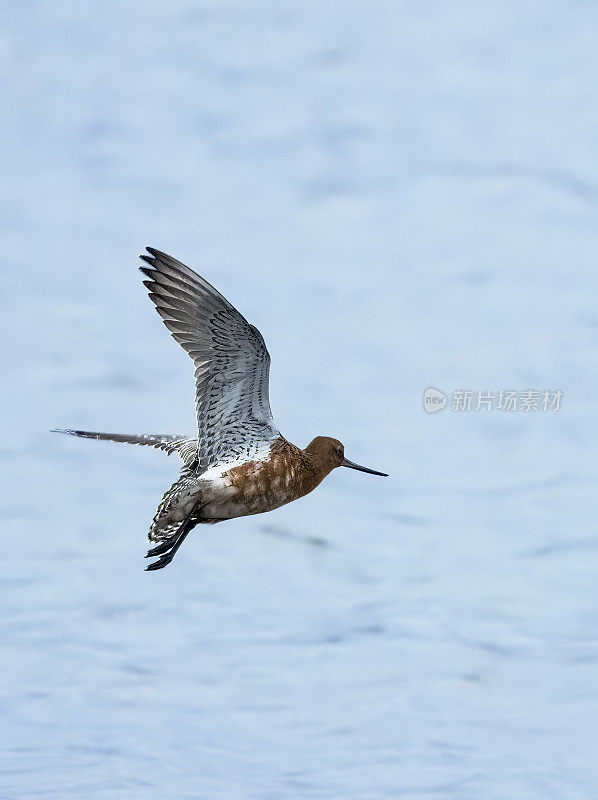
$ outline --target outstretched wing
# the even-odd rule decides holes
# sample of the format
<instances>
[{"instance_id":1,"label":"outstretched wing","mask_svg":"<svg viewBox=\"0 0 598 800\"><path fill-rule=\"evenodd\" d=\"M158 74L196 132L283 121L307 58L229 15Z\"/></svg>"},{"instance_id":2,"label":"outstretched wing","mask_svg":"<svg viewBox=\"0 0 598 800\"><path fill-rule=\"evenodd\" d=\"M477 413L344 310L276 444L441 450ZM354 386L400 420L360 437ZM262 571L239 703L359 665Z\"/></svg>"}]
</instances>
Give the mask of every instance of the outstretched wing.
<instances>
[{"instance_id":1,"label":"outstretched wing","mask_svg":"<svg viewBox=\"0 0 598 800\"><path fill-rule=\"evenodd\" d=\"M152 435L148 434L134 435L94 432L72 429L54 429L50 432L58 432L92 439L151 446L165 452L169 455L176 452L187 466L193 465L197 456L197 441L186 436L162 434Z\"/></svg>"},{"instance_id":2,"label":"outstretched wing","mask_svg":"<svg viewBox=\"0 0 598 800\"><path fill-rule=\"evenodd\" d=\"M194 360L195 371L198 433L198 458L200 470L254 455L264 444L278 437L271 414L268 389L270 358L262 336L227 300L199 275L175 259L148 246L149 256L141 256L150 266L140 270L150 279L144 282L159 314L172 335Z\"/></svg>"}]
</instances>

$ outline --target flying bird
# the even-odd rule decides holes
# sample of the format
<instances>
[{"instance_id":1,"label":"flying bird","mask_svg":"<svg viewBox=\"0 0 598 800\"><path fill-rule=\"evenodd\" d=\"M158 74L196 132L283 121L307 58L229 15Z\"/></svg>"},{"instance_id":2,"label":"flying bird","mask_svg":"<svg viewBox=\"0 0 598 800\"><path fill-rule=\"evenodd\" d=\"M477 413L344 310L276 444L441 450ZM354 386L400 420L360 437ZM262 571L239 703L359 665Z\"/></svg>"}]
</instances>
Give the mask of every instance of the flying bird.
<instances>
[{"instance_id":1,"label":"flying bird","mask_svg":"<svg viewBox=\"0 0 598 800\"><path fill-rule=\"evenodd\" d=\"M157 509L147 536L152 546L145 557L157 558L146 570L158 570L169 564L190 531L198 524L212 524L237 517L267 512L308 494L336 467L342 466L386 477L384 473L358 465L345 458L343 444L335 438L318 435L303 449L286 440L275 426L269 403L269 376L270 358L262 335L211 285L187 266L158 250L147 246L148 255L140 255L148 266L140 267L150 297L168 329L193 360L195 371L197 419L197 438L175 435L127 435L60 429L55 431L88 438L151 446L169 454L177 453L182 461L181 475L165 493Z\"/></svg>"}]
</instances>

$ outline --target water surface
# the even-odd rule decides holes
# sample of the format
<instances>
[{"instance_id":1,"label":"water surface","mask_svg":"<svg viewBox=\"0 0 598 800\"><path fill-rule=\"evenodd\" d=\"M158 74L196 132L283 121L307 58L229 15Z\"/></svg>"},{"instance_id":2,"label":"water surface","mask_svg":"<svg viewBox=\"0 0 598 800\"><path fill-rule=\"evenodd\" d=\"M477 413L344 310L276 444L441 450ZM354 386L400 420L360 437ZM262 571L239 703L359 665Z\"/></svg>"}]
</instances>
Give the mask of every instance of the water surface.
<instances>
[{"instance_id":1,"label":"water surface","mask_svg":"<svg viewBox=\"0 0 598 800\"><path fill-rule=\"evenodd\" d=\"M2 637L2 797L12 798L275 800L318 798L352 800L594 800L598 705L596 478L598 168L596 8L587 3L301 3L282 6L234 2L127 2L116 4L26 2L5 8L0 54L4 114L0 135L4 390L0 452L4 546ZM272 513L196 532L164 572L144 573L145 532L162 493L176 475L177 463L157 451L62 438L47 431L57 426L126 432L192 432L194 419L191 362L165 331L141 287L136 258L148 243L195 266L262 331L272 356L271 404L281 431L302 446L318 433L341 438L349 458L392 474L387 480L338 469L314 495ZM427 385L452 390L560 389L564 394L560 412L423 412L421 397Z\"/></svg>"}]
</instances>

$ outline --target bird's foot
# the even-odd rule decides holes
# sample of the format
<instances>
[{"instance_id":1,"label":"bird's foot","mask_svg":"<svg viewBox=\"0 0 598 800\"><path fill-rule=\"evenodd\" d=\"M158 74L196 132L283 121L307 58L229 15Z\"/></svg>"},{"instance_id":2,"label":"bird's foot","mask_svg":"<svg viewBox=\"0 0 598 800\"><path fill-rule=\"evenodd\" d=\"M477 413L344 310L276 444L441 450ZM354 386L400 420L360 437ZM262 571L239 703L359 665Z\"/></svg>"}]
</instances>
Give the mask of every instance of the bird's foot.
<instances>
[{"instance_id":1,"label":"bird's foot","mask_svg":"<svg viewBox=\"0 0 598 800\"><path fill-rule=\"evenodd\" d=\"M150 558L155 556L160 555L168 551L172 547L173 541L172 537L171 537L161 542L156 546L150 549L146 554L145 558Z\"/></svg>"},{"instance_id":2,"label":"bird's foot","mask_svg":"<svg viewBox=\"0 0 598 800\"><path fill-rule=\"evenodd\" d=\"M173 534L148 551L146 557L161 556L158 560L147 567L145 571L154 571L162 568L169 564L190 531L196 523L195 516L195 506L183 521L178 530Z\"/></svg>"},{"instance_id":3,"label":"bird's foot","mask_svg":"<svg viewBox=\"0 0 598 800\"><path fill-rule=\"evenodd\" d=\"M171 562L174 556L175 552L168 552L163 555L156 561L150 564L146 569L146 571L152 571L164 568L166 566Z\"/></svg>"}]
</instances>

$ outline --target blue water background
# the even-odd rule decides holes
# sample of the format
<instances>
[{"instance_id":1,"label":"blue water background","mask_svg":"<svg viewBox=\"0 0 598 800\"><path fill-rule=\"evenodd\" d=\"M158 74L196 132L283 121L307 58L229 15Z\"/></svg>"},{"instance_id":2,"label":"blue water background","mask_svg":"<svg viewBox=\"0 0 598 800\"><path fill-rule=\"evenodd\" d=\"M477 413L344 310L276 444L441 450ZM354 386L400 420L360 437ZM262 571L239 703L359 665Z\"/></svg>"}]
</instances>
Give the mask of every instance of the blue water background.
<instances>
[{"instance_id":1,"label":"blue water background","mask_svg":"<svg viewBox=\"0 0 598 800\"><path fill-rule=\"evenodd\" d=\"M2 566L0 778L2 798L232 800L594 800L598 795L597 401L598 397L598 6L584 2L212 2L25 2L3 5L0 35L0 184ZM144 573L145 534L156 504L177 473L177 464L156 451L63 438L47 430L58 425L121 432L193 432L192 364L163 328L140 283L136 257L147 243L172 253L201 272L263 332L271 354L271 404L281 431L302 446L318 433L340 437L350 458L392 474L387 480L339 469L312 495L277 512L196 531L168 570ZM423 412L422 393L430 385L445 390L562 390L560 412Z\"/></svg>"}]
</instances>

